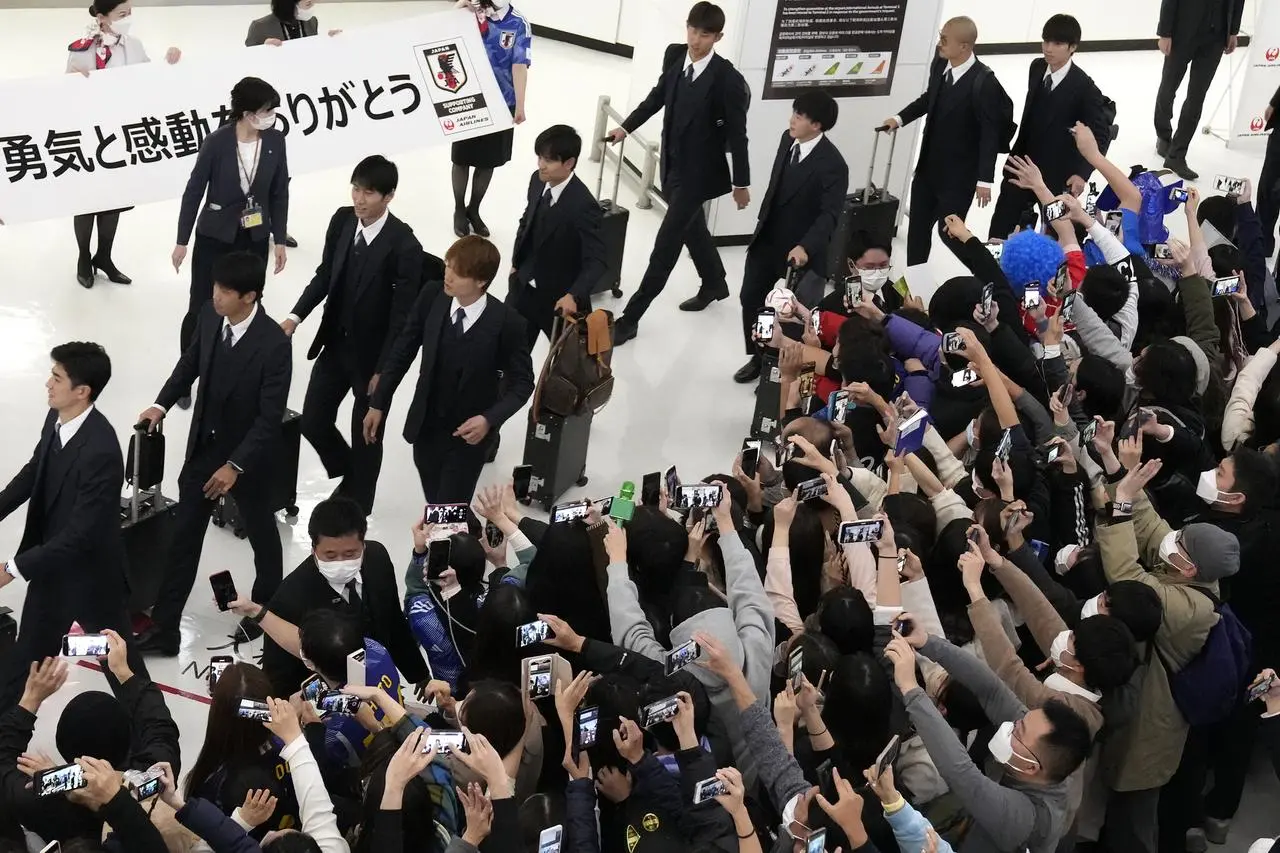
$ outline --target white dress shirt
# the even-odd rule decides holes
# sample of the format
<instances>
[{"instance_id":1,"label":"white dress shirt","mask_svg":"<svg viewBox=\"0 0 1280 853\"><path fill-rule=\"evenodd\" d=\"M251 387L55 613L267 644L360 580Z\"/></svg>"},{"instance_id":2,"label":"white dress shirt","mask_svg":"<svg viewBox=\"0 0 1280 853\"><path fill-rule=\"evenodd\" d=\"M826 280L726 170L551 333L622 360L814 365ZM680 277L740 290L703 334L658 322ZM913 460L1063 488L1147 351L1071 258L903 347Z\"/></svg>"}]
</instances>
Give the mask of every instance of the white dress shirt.
<instances>
[{"instance_id":1,"label":"white dress shirt","mask_svg":"<svg viewBox=\"0 0 1280 853\"><path fill-rule=\"evenodd\" d=\"M389 208L384 210L383 214L376 220L368 226L363 225L358 218L355 234L353 237L353 244L358 240L360 235L363 234L365 239L366 245L371 245L380 233L387 221L389 216Z\"/></svg>"},{"instance_id":2,"label":"white dress shirt","mask_svg":"<svg viewBox=\"0 0 1280 853\"><path fill-rule=\"evenodd\" d=\"M819 143L823 138L824 134L820 132L813 138L805 142L794 141L788 154L788 163L794 156L794 151L798 146L799 150L799 158L798 162L803 162Z\"/></svg>"},{"instance_id":3,"label":"white dress shirt","mask_svg":"<svg viewBox=\"0 0 1280 853\"><path fill-rule=\"evenodd\" d=\"M1059 87L1071 69L1072 63L1070 58L1064 65L1056 71L1052 71L1047 68L1044 76L1052 80L1051 88L1055 90Z\"/></svg>"},{"instance_id":4,"label":"white dress shirt","mask_svg":"<svg viewBox=\"0 0 1280 853\"><path fill-rule=\"evenodd\" d=\"M350 604L350 599L348 593L347 585L335 583L331 581L327 581L329 585L340 598L344 601ZM363 599L363 587L361 575L358 571L353 579L355 584L355 592Z\"/></svg>"},{"instance_id":5,"label":"white dress shirt","mask_svg":"<svg viewBox=\"0 0 1280 853\"><path fill-rule=\"evenodd\" d=\"M693 76L693 81L696 81L707 68L714 54L713 50L700 60L694 61L686 52L686 55L682 70L682 75L687 75L689 67L692 65L694 69Z\"/></svg>"},{"instance_id":6,"label":"white dress shirt","mask_svg":"<svg viewBox=\"0 0 1280 853\"><path fill-rule=\"evenodd\" d=\"M219 342L225 335L225 329L230 327L232 331L232 346L235 346L243 336L258 313L258 304L256 299L248 316L240 322L233 324L225 316L219 333Z\"/></svg>"},{"instance_id":7,"label":"white dress shirt","mask_svg":"<svg viewBox=\"0 0 1280 853\"><path fill-rule=\"evenodd\" d=\"M462 306L456 297L452 299L449 311L449 322L453 324L453 319L460 307L463 311L463 333L468 332L475 324L483 313L487 305L488 295L486 294L475 302L467 306Z\"/></svg>"},{"instance_id":8,"label":"white dress shirt","mask_svg":"<svg viewBox=\"0 0 1280 853\"><path fill-rule=\"evenodd\" d=\"M541 194L545 195L549 187L551 194L548 204L549 207L553 207L558 201L568 184L575 177L573 172L570 176L556 185L544 184L544 188Z\"/></svg>"}]
</instances>

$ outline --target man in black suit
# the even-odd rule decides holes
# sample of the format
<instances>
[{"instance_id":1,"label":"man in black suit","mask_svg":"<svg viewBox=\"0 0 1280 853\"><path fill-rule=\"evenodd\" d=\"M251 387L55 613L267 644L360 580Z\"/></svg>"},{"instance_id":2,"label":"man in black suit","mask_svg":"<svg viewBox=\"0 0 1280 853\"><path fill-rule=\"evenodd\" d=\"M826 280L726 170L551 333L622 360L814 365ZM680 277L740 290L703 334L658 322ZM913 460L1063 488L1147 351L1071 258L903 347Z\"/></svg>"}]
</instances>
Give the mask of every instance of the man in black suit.
<instances>
[{"instance_id":1,"label":"man in black suit","mask_svg":"<svg viewBox=\"0 0 1280 853\"><path fill-rule=\"evenodd\" d=\"M584 316L590 312L592 290L606 270L601 232L602 213L598 202L574 172L581 152L581 137L572 127L558 124L543 131L534 143L539 169L531 176L526 209L521 219L514 247L510 283L510 300L526 321L528 344L531 349L540 331L550 336L556 313Z\"/></svg>"},{"instance_id":2,"label":"man in black suit","mask_svg":"<svg viewBox=\"0 0 1280 853\"><path fill-rule=\"evenodd\" d=\"M1280 216L1280 132L1273 131L1269 137L1256 192L1257 199L1256 208L1262 227L1265 254L1269 257L1275 249L1276 224ZM1264 117L1267 129L1274 128L1276 123L1276 115L1280 108L1280 87L1275 93L1264 110Z\"/></svg>"},{"instance_id":3,"label":"man in black suit","mask_svg":"<svg viewBox=\"0 0 1280 853\"><path fill-rule=\"evenodd\" d=\"M301 415L301 431L317 452L330 478L343 478L336 492L353 498L371 515L382 461L382 443L364 443L362 427L372 391L376 387L392 346L422 286L423 249L410 227L390 213L388 206L394 197L399 178L396 165L378 154L361 160L351 176L352 206L340 207L329 221L320 267L281 326L289 336L323 300L325 308L318 331L309 350L308 359L315 359ZM349 392L353 395L349 445L335 424L338 408Z\"/></svg>"},{"instance_id":4,"label":"man in black suit","mask_svg":"<svg viewBox=\"0 0 1280 853\"><path fill-rule=\"evenodd\" d=\"M261 624L265 634L262 667L280 695L291 695L311 673L301 659L297 627L309 612L319 609L332 609L361 623L363 636L376 640L389 651L398 670L413 683L425 685L431 675L406 620L397 584L396 569L386 548L379 542L366 540L367 520L359 504L345 497L334 497L316 504L307 527L313 552L284 579L266 607L250 601L238 600L233 609Z\"/></svg>"},{"instance_id":5,"label":"man in black suit","mask_svg":"<svg viewBox=\"0 0 1280 853\"><path fill-rule=\"evenodd\" d=\"M269 600L282 578L282 548L273 508L269 504L267 484L272 473L272 456L277 453L292 371L292 355L288 336L260 305L266 274L265 263L253 253L233 252L215 262L213 297L198 319L195 335L152 405L138 416L154 428L178 399L190 393L191 385L199 380L184 462L179 478L179 497L166 573L152 613L153 625L139 636L140 651L174 657L179 650L181 614L195 582L208 521L218 499L229 494L235 499L253 549L256 574L252 595L255 600ZM256 626L245 626L246 631L256 637Z\"/></svg>"},{"instance_id":6,"label":"man in black suit","mask_svg":"<svg viewBox=\"0 0 1280 853\"><path fill-rule=\"evenodd\" d=\"M787 264L806 268L824 278L827 274L827 251L848 191L848 169L845 160L825 133L835 126L839 108L832 96L817 90L801 94L794 102L788 130L782 134L754 234L748 249L741 295L744 342L751 359L733 375L736 382L747 383L759 378L761 363L758 347L750 332L769 291L786 274Z\"/></svg>"},{"instance_id":7,"label":"man in black suit","mask_svg":"<svg viewBox=\"0 0 1280 853\"><path fill-rule=\"evenodd\" d=\"M387 361L364 421L364 441L375 442L395 391L421 348L420 372L402 435L411 445L427 503L470 502L489 448L502 424L523 407L534 391L534 377L524 321L520 314L486 292L500 268L501 256L495 245L475 234L457 240L446 253L444 283L430 283L423 287Z\"/></svg>"},{"instance_id":8,"label":"man in black suit","mask_svg":"<svg viewBox=\"0 0 1280 853\"><path fill-rule=\"evenodd\" d=\"M1162 0L1157 30L1159 48L1164 57L1160 85L1156 97L1154 117L1157 153L1165 158L1163 166L1187 180L1195 180L1199 175L1187 165L1186 157L1190 142L1199 129L1204 101L1223 55L1235 52L1245 0ZM1172 128L1173 104L1189 65L1190 79L1176 132Z\"/></svg>"},{"instance_id":9,"label":"man in black suit","mask_svg":"<svg viewBox=\"0 0 1280 853\"><path fill-rule=\"evenodd\" d=\"M94 404L111 377L111 361L100 344L72 341L55 347L50 354L53 364L46 386L50 409L32 458L0 493L0 519L6 518L26 502L29 506L17 554L0 567L0 589L20 576L28 582L16 647L10 650L0 686L4 707L12 707L21 694L31 662L60 654L62 637L75 621L90 634L108 628L128 637L126 558L120 527L120 491L125 471L119 441L112 426ZM145 675L143 664L130 646L130 667Z\"/></svg>"},{"instance_id":10,"label":"man in black suit","mask_svg":"<svg viewBox=\"0 0 1280 853\"><path fill-rule=\"evenodd\" d=\"M946 22L939 33L938 56L931 68L927 90L899 114L882 122L893 130L928 115L912 184L907 263L911 266L927 262L936 225L952 213L964 220L975 196L981 208L990 203L1002 128L998 105L1003 92L992 71L977 59L973 52L978 36L976 25L968 17L956 17Z\"/></svg>"},{"instance_id":11,"label":"man in black suit","mask_svg":"<svg viewBox=\"0 0 1280 853\"><path fill-rule=\"evenodd\" d=\"M1055 193L1066 191L1077 197L1084 191L1093 169L1080 154L1071 131L1077 122L1087 125L1098 141L1100 150L1105 153L1110 142L1111 124L1104 114L1104 97L1090 76L1072 61L1082 35L1078 20L1069 15L1057 14L1047 19L1042 32L1042 58L1034 59L1030 66L1028 90L1018 136L1011 149L1011 154L1028 157L1041 169L1046 185ZM1006 175L1001 185L989 232L991 238L1007 238L1019 223L1024 212L1036 206L1035 192L1016 187Z\"/></svg>"},{"instance_id":12,"label":"man in black suit","mask_svg":"<svg viewBox=\"0 0 1280 853\"><path fill-rule=\"evenodd\" d=\"M726 18L721 8L709 2L697 2L687 17L686 44L672 44L666 49L660 81L619 127L610 132L610 141L617 143L663 109L661 183L668 207L656 237L644 277L615 326L613 345L620 346L635 337L641 318L666 285L683 246L687 246L701 282L698 293L680 304L680 310L698 311L729 295L725 270L708 229L703 204L730 191L740 210L750 203L750 180L746 118L751 94L740 72L727 60L714 53L714 46L722 37ZM732 158L732 182L725 152Z\"/></svg>"}]
</instances>

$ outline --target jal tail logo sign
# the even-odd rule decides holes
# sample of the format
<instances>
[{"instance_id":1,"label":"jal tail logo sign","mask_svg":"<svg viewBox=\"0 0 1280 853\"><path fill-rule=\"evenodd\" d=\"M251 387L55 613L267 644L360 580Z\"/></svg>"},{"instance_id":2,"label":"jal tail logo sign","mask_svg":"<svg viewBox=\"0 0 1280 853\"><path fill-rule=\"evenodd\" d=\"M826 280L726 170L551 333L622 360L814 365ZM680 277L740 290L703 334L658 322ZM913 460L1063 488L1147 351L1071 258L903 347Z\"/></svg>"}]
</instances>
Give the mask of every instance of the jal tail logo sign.
<instances>
[{"instance_id":1,"label":"jal tail logo sign","mask_svg":"<svg viewBox=\"0 0 1280 853\"><path fill-rule=\"evenodd\" d=\"M1254 117L1250 123L1250 128L1252 132L1257 133L1262 131L1265 127L1265 120L1261 117Z\"/></svg>"},{"instance_id":2,"label":"jal tail logo sign","mask_svg":"<svg viewBox=\"0 0 1280 853\"><path fill-rule=\"evenodd\" d=\"M1280 47L1273 47L1266 50L1265 55L1266 61L1269 63L1273 63L1280 59Z\"/></svg>"},{"instance_id":3,"label":"jal tail logo sign","mask_svg":"<svg viewBox=\"0 0 1280 853\"><path fill-rule=\"evenodd\" d=\"M427 58L433 71L432 78L433 82L438 88L451 93L456 93L462 90L466 84L468 79L464 65L460 60L456 50L427 51Z\"/></svg>"}]
</instances>

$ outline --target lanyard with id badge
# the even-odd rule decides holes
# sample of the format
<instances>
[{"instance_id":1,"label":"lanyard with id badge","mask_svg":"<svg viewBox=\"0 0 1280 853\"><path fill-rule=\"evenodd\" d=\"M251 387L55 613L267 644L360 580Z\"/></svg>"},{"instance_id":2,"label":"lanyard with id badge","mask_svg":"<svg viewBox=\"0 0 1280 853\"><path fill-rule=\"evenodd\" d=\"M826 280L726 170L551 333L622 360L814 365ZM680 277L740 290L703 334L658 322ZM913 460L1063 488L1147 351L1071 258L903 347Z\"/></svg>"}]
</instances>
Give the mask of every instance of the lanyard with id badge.
<instances>
[{"instance_id":1,"label":"lanyard with id badge","mask_svg":"<svg viewBox=\"0 0 1280 853\"><path fill-rule=\"evenodd\" d=\"M257 204L252 194L246 194L246 205L240 217L240 227L246 230L261 226L265 223L261 206ZM259 138L255 145L253 161L251 171L246 169L238 147L236 152L238 165L242 176L248 186L252 188L258 170L261 139Z\"/></svg>"}]
</instances>

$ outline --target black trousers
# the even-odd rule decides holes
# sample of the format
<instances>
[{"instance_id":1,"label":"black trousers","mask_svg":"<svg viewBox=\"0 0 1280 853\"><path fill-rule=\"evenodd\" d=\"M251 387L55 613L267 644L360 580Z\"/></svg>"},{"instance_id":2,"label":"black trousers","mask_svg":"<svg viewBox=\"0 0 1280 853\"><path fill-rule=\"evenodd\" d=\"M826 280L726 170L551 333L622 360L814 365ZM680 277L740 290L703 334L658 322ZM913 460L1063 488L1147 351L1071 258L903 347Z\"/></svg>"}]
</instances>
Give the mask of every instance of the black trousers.
<instances>
[{"instance_id":1,"label":"black trousers","mask_svg":"<svg viewBox=\"0 0 1280 853\"><path fill-rule=\"evenodd\" d=\"M907 240L907 265L915 265L927 262L931 251L935 228L947 215L956 214L962 219L966 218L974 197L976 182L964 190L948 187L936 187L930 177L918 169L912 182L910 211ZM943 242L955 253L954 241L948 236L942 235Z\"/></svg>"},{"instance_id":2,"label":"black trousers","mask_svg":"<svg viewBox=\"0 0 1280 853\"><path fill-rule=\"evenodd\" d=\"M999 194L995 201L989 232L989 238L1006 239L1018 225L1024 212L1037 206L1037 200L1033 191L1019 188L1006 179L999 186Z\"/></svg>"},{"instance_id":3,"label":"black trousers","mask_svg":"<svg viewBox=\"0 0 1280 853\"><path fill-rule=\"evenodd\" d=\"M1175 43L1169 54L1164 57L1161 80L1155 102L1154 123L1158 139L1171 140L1168 156L1173 159L1185 158L1190 142L1198 131L1205 98L1222 58L1225 40L1213 39L1196 45L1184 45ZM1190 77L1176 132L1171 126L1175 96L1188 70L1190 66Z\"/></svg>"},{"instance_id":4,"label":"black trousers","mask_svg":"<svg viewBox=\"0 0 1280 853\"><path fill-rule=\"evenodd\" d=\"M179 502L175 512L169 562L151 617L160 630L176 632L179 628L182 612L195 583L208 523L216 502L204 497L203 488L210 476L226 462L226 454L211 447L200 447L184 464L179 477ZM283 576L282 546L274 512L269 505L266 485L258 475L247 471L239 477L231 491L244 524L254 556L256 575L251 594L253 600L259 603L269 602Z\"/></svg>"},{"instance_id":5,"label":"black trousers","mask_svg":"<svg viewBox=\"0 0 1280 853\"><path fill-rule=\"evenodd\" d=\"M268 255L269 241L255 241L250 239L248 230L239 229L233 244L196 233L191 254L191 277L188 310L181 323L180 336L180 351L185 351L194 336L197 318L205 303L211 300L213 288L213 266L218 259L234 251L250 251L266 260Z\"/></svg>"},{"instance_id":6,"label":"black trousers","mask_svg":"<svg viewBox=\"0 0 1280 853\"><path fill-rule=\"evenodd\" d=\"M646 270L639 287L629 300L624 311L624 319L637 324L654 300L662 293L677 262L682 247L687 247L700 279L700 288L709 291L727 291L726 272L707 226L704 208L705 199L674 177L664 180L663 189L668 202L667 212L659 228Z\"/></svg>"},{"instance_id":7,"label":"black trousers","mask_svg":"<svg viewBox=\"0 0 1280 853\"><path fill-rule=\"evenodd\" d=\"M498 441L498 429L493 429L485 440L476 445L471 445L451 434L457 427L441 423L424 426L423 432L413 444L413 459L419 474L426 502L430 504L469 503L473 496L491 445Z\"/></svg>"},{"instance_id":8,"label":"black trousers","mask_svg":"<svg viewBox=\"0 0 1280 853\"><path fill-rule=\"evenodd\" d=\"M1157 810L1161 789L1153 788L1136 791L1124 792L1110 791L1107 802L1105 823L1097 849L1108 853L1155 853L1157 846L1157 835L1158 827ZM1181 835L1178 843L1183 843L1184 839Z\"/></svg>"},{"instance_id":9,"label":"black trousers","mask_svg":"<svg viewBox=\"0 0 1280 853\"><path fill-rule=\"evenodd\" d=\"M1277 222L1280 217L1280 131L1274 131L1269 138L1262 170L1255 190L1256 208L1261 222L1265 254L1269 259L1274 252Z\"/></svg>"},{"instance_id":10,"label":"black trousers","mask_svg":"<svg viewBox=\"0 0 1280 853\"><path fill-rule=\"evenodd\" d=\"M330 478L342 477L338 492L360 503L367 515L372 513L383 456L382 438L387 424L384 417L376 442L368 445L363 439L363 420L369 409L368 387L371 377L363 376L357 365L351 345L347 342L326 345L313 366L301 414L301 432L317 453ZM350 445L336 424L339 407L349 392L353 398L350 426Z\"/></svg>"},{"instance_id":11,"label":"black trousers","mask_svg":"<svg viewBox=\"0 0 1280 853\"><path fill-rule=\"evenodd\" d=\"M537 286L531 287L520 280L518 274L512 274L509 279L509 294L513 295L515 309L525 320L527 343L531 351L540 334L545 334L550 340L555 318L554 305L558 296L553 297L550 291ZM579 306L581 311L585 306Z\"/></svg>"},{"instance_id":12,"label":"black trousers","mask_svg":"<svg viewBox=\"0 0 1280 853\"><path fill-rule=\"evenodd\" d=\"M759 350L751 335L759 310L764 304L765 298L775 285L786 273L786 256L791 247L782 249L768 242L757 242L748 249L740 297L745 350L748 355L753 355Z\"/></svg>"}]
</instances>

